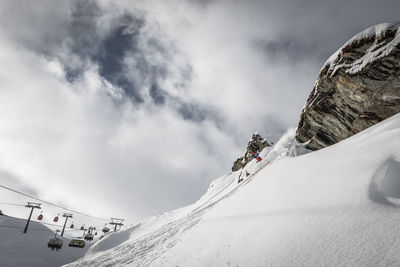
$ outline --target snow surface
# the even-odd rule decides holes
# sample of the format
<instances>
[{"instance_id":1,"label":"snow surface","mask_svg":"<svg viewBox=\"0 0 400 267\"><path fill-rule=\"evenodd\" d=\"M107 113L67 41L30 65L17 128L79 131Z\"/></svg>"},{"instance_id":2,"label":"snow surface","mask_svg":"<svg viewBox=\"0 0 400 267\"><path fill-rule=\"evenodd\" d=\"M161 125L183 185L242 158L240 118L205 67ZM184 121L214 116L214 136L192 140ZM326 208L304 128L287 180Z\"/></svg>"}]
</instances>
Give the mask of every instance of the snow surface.
<instances>
[{"instance_id":1,"label":"snow surface","mask_svg":"<svg viewBox=\"0 0 400 267\"><path fill-rule=\"evenodd\" d=\"M42 224L32 221L29 226L28 232L26 234L22 233L26 223L26 220L5 216L0 216L0 266L5 267L35 267L58 266L74 261L83 256L87 250L89 245L86 245L84 249L68 247L69 239L63 238L64 243L62 248L58 251L53 251L46 246L50 238L54 237L54 232Z\"/></svg>"},{"instance_id":2,"label":"snow surface","mask_svg":"<svg viewBox=\"0 0 400 267\"><path fill-rule=\"evenodd\" d=\"M328 65L330 75L333 76L338 69L346 67L347 68L345 72L348 74L355 74L359 72L366 66L378 59L386 56L391 53L400 42L400 23L383 23L368 28L355 36L347 42L337 51L329 58L322 68L323 70ZM363 39L374 37L378 39L377 37L382 35L389 30L397 31L393 40L382 46L378 48L378 44L375 42L366 52L362 57L349 64L344 63L338 64L339 58L344 48L358 42Z\"/></svg>"},{"instance_id":3,"label":"snow surface","mask_svg":"<svg viewBox=\"0 0 400 267\"><path fill-rule=\"evenodd\" d=\"M84 258L67 266L107 266L111 265L148 266L400 266L400 260L400 166L400 113L348 139L324 149L296 157L287 157L299 154L302 150L294 140L294 129L290 130L274 147L265 149L261 154L263 161L257 164L254 159L241 171L233 172L215 180L201 199L192 205L149 219L126 231L110 235L91 247ZM236 183L240 175L245 178L243 182Z\"/></svg>"}]
</instances>

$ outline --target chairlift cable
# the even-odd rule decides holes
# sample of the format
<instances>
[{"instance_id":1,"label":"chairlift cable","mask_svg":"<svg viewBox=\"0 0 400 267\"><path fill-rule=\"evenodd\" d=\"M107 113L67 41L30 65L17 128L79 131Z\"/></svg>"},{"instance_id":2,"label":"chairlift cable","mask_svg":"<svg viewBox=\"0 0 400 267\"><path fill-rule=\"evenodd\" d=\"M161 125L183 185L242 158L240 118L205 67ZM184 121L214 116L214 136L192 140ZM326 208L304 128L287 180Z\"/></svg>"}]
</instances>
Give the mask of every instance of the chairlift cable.
<instances>
[{"instance_id":1,"label":"chairlift cable","mask_svg":"<svg viewBox=\"0 0 400 267\"><path fill-rule=\"evenodd\" d=\"M25 205L24 204L10 203L4 202L0 202L0 204L7 205L20 206L25 207Z\"/></svg>"},{"instance_id":2,"label":"chairlift cable","mask_svg":"<svg viewBox=\"0 0 400 267\"><path fill-rule=\"evenodd\" d=\"M31 198L49 205L57 207L71 212L89 217L96 219L107 221L109 221L109 219L107 219L91 215L80 212L75 210L69 209L65 207L49 202L38 198L27 194L11 188L0 184L0 187L18 194Z\"/></svg>"}]
</instances>

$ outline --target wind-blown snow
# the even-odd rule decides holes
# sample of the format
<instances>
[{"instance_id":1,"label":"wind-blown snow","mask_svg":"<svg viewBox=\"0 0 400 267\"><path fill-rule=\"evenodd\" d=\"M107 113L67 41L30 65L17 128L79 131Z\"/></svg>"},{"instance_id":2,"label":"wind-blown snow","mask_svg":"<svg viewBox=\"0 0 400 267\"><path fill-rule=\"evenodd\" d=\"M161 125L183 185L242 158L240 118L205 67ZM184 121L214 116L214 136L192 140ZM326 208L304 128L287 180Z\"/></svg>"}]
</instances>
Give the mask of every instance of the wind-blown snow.
<instances>
[{"instance_id":1,"label":"wind-blown snow","mask_svg":"<svg viewBox=\"0 0 400 267\"><path fill-rule=\"evenodd\" d=\"M376 25L369 28L356 35L346 43L327 60L322 69L328 67L330 75L334 75L338 70L345 67L347 68L345 72L348 74L355 74L359 72L366 66L378 59L386 56L391 53L396 46L400 44L400 23L381 23L383 24ZM345 48L364 39L373 38L371 37L375 37L375 43L368 49L364 55L350 64L344 63L339 64L337 63L339 60L344 48ZM389 42L383 46L379 47L376 41L378 37L383 35L387 30L395 31L396 33L395 37Z\"/></svg>"},{"instance_id":2,"label":"wind-blown snow","mask_svg":"<svg viewBox=\"0 0 400 267\"><path fill-rule=\"evenodd\" d=\"M149 219L126 231L111 235L94 245L82 260L75 262L69 266L95 266L118 265L147 266L335 266L400 266L400 198L393 198L400 190L388 193L387 187L400 185L400 113L348 139L324 149L296 157L287 157L300 151L293 140L294 130L289 131L274 147L265 149L261 154L263 161L257 164L254 159L243 169L219 178L213 182L205 195L193 205ZM374 194L378 194L384 202L375 200ZM241 183L237 183L239 176L245 178Z\"/></svg>"}]
</instances>

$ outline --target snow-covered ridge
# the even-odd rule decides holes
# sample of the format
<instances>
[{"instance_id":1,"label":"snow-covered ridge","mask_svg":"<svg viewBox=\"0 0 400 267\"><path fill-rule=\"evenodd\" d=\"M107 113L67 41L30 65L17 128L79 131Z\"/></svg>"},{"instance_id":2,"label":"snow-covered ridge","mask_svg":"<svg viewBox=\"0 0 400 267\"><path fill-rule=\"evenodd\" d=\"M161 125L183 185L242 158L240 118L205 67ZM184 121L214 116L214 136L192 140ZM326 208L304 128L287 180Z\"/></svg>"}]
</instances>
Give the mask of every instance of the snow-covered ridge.
<instances>
[{"instance_id":1,"label":"snow-covered ridge","mask_svg":"<svg viewBox=\"0 0 400 267\"><path fill-rule=\"evenodd\" d=\"M68 266L261 266L400 266L400 257L398 252L400 248L399 234L400 176L400 113L348 139L324 149L298 157L286 157L298 150L293 140L293 131L289 131L274 147L263 150L264 162L256 163L252 161L241 171L233 172L214 181L205 195L193 205L149 219L127 231L108 236L92 247L86 257ZM244 171L252 174L237 184L237 179ZM386 188L391 189L388 195Z\"/></svg>"},{"instance_id":2,"label":"snow-covered ridge","mask_svg":"<svg viewBox=\"0 0 400 267\"><path fill-rule=\"evenodd\" d=\"M274 146L265 148L260 154L263 159L260 163L254 159L247 164L244 168L228 174L214 180L210 185L206 193L197 201L193 204L173 211L167 212L161 215L152 217L145 220L128 230L113 234L107 236L95 244L91 247L83 260L76 263L71 264L71 266L85 266L89 263L90 266L94 266L112 263L113 264L131 264L143 266L152 265L153 261L160 255L157 254L165 252L179 242L179 236L199 223L204 215L215 206L222 201L228 198L241 188L251 181L259 171L286 157L291 157L309 152L295 140L295 129L291 127ZM109 259L111 252L114 259ZM242 180L239 184L239 179ZM92 261L92 258L97 260Z\"/></svg>"},{"instance_id":3,"label":"snow-covered ridge","mask_svg":"<svg viewBox=\"0 0 400 267\"><path fill-rule=\"evenodd\" d=\"M329 58L323 66L321 70L328 69L327 73L333 76L338 70L342 68L346 68L346 74L355 74L360 72L364 67L378 59L379 59L388 55L400 44L400 23L383 23L368 28L356 35L351 39L347 42ZM353 62L349 63L341 62L341 58L344 49L360 42L374 37L374 44L359 58ZM379 41L381 37L389 31L395 32L394 38L389 42L383 45Z\"/></svg>"}]
</instances>

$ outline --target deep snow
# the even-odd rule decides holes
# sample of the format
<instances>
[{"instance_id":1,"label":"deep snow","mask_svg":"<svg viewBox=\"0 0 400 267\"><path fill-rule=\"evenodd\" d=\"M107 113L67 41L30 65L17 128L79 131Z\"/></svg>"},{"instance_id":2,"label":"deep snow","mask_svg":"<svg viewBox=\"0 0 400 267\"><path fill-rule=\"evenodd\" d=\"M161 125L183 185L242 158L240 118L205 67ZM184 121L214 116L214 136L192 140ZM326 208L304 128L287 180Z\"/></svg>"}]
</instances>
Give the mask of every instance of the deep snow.
<instances>
[{"instance_id":1,"label":"deep snow","mask_svg":"<svg viewBox=\"0 0 400 267\"><path fill-rule=\"evenodd\" d=\"M265 149L260 155L265 159L260 163L250 162L243 171L234 172L215 180L205 195L193 205L149 219L126 231L110 235L90 248L85 258L69 266L131 265L136 266L319 266L323 265L370 266L400 266L400 200L391 196L400 197L400 113L390 118L342 142L321 150L296 157L287 157L299 151L294 139L294 130L289 131L274 147ZM239 175L245 176L246 171L251 174L241 184L237 183Z\"/></svg>"},{"instance_id":2,"label":"deep snow","mask_svg":"<svg viewBox=\"0 0 400 267\"><path fill-rule=\"evenodd\" d=\"M35 267L58 266L71 262L83 256L90 245L86 245L84 249L68 247L69 239L63 238L64 242L63 247L57 251L53 251L47 247L48 240L54 236L54 232L42 224L32 221L29 226L28 232L26 234L22 233L26 223L26 220L5 216L0 216L0 266L9 267Z\"/></svg>"}]
</instances>

